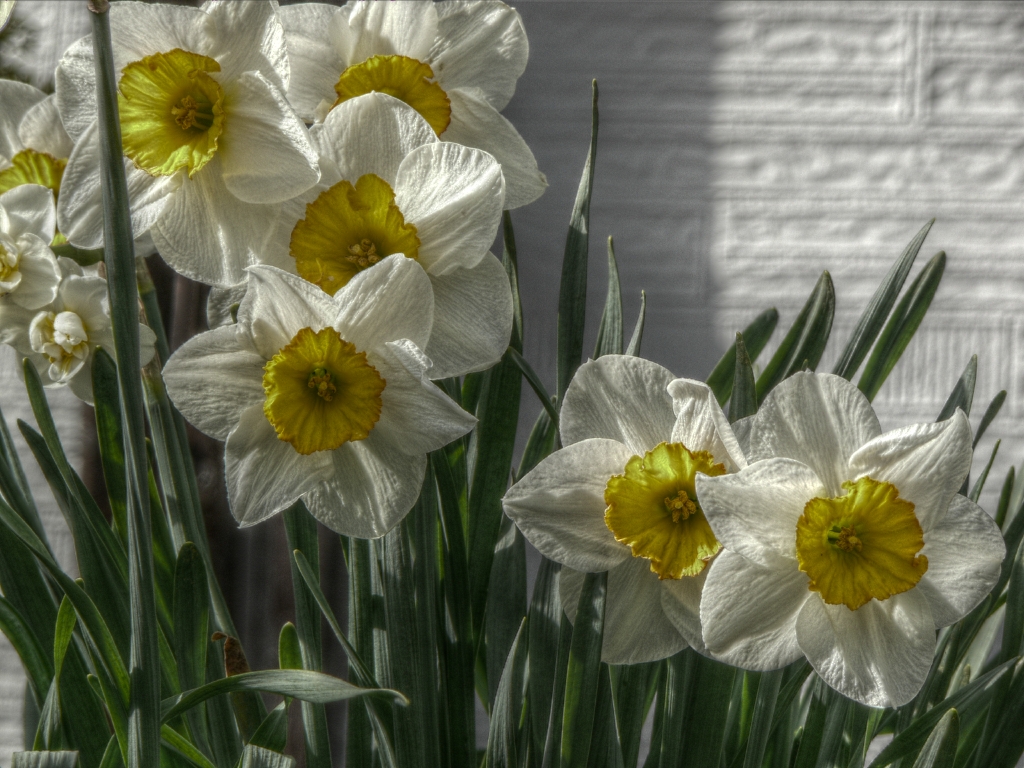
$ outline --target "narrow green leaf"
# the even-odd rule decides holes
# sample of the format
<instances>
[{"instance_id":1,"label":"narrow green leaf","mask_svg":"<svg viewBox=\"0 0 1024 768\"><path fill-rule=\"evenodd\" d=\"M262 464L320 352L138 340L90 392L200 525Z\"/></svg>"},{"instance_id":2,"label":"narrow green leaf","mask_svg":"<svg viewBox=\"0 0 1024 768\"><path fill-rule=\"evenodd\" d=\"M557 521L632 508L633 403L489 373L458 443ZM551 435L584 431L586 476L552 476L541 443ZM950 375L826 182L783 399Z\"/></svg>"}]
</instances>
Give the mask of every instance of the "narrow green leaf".
<instances>
[{"instance_id":1,"label":"narrow green leaf","mask_svg":"<svg viewBox=\"0 0 1024 768\"><path fill-rule=\"evenodd\" d=\"M869 400L873 400L910 342L926 313L941 281L945 266L946 254L940 250L919 273L892 313L868 360L858 384Z\"/></svg>"},{"instance_id":2,"label":"narrow green leaf","mask_svg":"<svg viewBox=\"0 0 1024 768\"><path fill-rule=\"evenodd\" d=\"M643 333L645 324L646 308L646 295L645 291L641 291L641 298L640 307L637 320L629 342L624 353L630 356L639 356L641 348Z\"/></svg>"},{"instance_id":3,"label":"narrow green leaf","mask_svg":"<svg viewBox=\"0 0 1024 768\"><path fill-rule=\"evenodd\" d=\"M374 663L373 631L374 621L374 596L372 592L371 561L372 556L370 542L363 539L349 539L347 551L348 581L348 634L357 653L371 668ZM350 706L348 710L346 757L346 765L371 765L373 759L371 726L369 716L365 708Z\"/></svg>"},{"instance_id":4,"label":"narrow green leaf","mask_svg":"<svg viewBox=\"0 0 1024 768\"><path fill-rule=\"evenodd\" d=\"M654 699L662 666L659 661L639 664L616 666L610 667L610 673L615 711L616 726L620 742L620 747L625 768L635 768L639 754L643 725L646 720Z\"/></svg>"},{"instance_id":5,"label":"narrow green leaf","mask_svg":"<svg viewBox=\"0 0 1024 768\"><path fill-rule=\"evenodd\" d=\"M206 570L199 551L193 543L187 541L179 551L175 567L173 599L174 653L176 661L179 684L184 691L196 688L206 683L207 654L209 643L209 595ZM190 710L185 716L194 740L203 751L208 751L209 737L204 707L200 705L198 709Z\"/></svg>"},{"instance_id":6,"label":"narrow green leaf","mask_svg":"<svg viewBox=\"0 0 1024 768\"><path fill-rule=\"evenodd\" d=\"M915 236L891 268L876 291L858 322L839 360L832 372L850 381L860 366L881 330L902 288L921 247L935 220L931 219Z\"/></svg>"},{"instance_id":7,"label":"narrow green leaf","mask_svg":"<svg viewBox=\"0 0 1024 768\"><path fill-rule=\"evenodd\" d=\"M123 768L123 764L116 736L112 736L108 741L98 768Z\"/></svg>"},{"instance_id":8,"label":"narrow green leaf","mask_svg":"<svg viewBox=\"0 0 1024 768\"><path fill-rule=\"evenodd\" d=\"M523 686L528 654L524 637L526 622L525 618L520 621L519 628L513 639L500 675L500 680L497 686L489 725L486 752L486 768L516 768L521 764L517 746L519 724L523 703Z\"/></svg>"},{"instance_id":9,"label":"narrow green leaf","mask_svg":"<svg viewBox=\"0 0 1024 768\"><path fill-rule=\"evenodd\" d=\"M1012 673L1013 661L1002 664L978 678L943 701L940 706L935 707L918 717L904 730L897 735L873 760L868 768L880 768L919 751L942 716L951 708L956 708L966 721L975 712L982 711L993 694L999 687L1004 676Z\"/></svg>"},{"instance_id":10,"label":"narrow green leaf","mask_svg":"<svg viewBox=\"0 0 1024 768\"><path fill-rule=\"evenodd\" d=\"M997 440L990 455L989 459L982 473L978 478L971 490L969 497L971 501L977 503L979 499L992 466L1001 444L1001 440Z\"/></svg>"},{"instance_id":11,"label":"narrow green leaf","mask_svg":"<svg viewBox=\"0 0 1024 768\"><path fill-rule=\"evenodd\" d=\"M1008 585L1006 605L1006 612L1003 630L1001 649L995 663L1002 663L1008 661L1021 654L1022 644L1024 644L1024 541L1018 545L1014 558Z\"/></svg>"},{"instance_id":12,"label":"narrow green leaf","mask_svg":"<svg viewBox=\"0 0 1024 768\"><path fill-rule=\"evenodd\" d=\"M129 711L130 749L128 768L151 768L158 764L160 748L160 673L149 504L142 386L139 375L141 366L138 297L135 273L136 267L117 101L117 85L107 9L92 8L92 34L97 86L105 251L110 310L124 422L126 464L128 481L129 577L131 616L131 694Z\"/></svg>"},{"instance_id":13,"label":"narrow green leaf","mask_svg":"<svg viewBox=\"0 0 1024 768\"><path fill-rule=\"evenodd\" d=\"M784 672L783 668L762 673L758 686L744 757L743 768L761 768L770 733Z\"/></svg>"},{"instance_id":14,"label":"narrow green leaf","mask_svg":"<svg viewBox=\"0 0 1024 768\"><path fill-rule=\"evenodd\" d=\"M253 745L248 745L243 752L240 768L295 768L296 762L293 758Z\"/></svg>"},{"instance_id":15,"label":"narrow green leaf","mask_svg":"<svg viewBox=\"0 0 1024 768\"><path fill-rule=\"evenodd\" d=\"M1020 714L1024 709L1024 660L1017 660L1008 686L998 705L990 707L987 715L994 720L994 728L988 729L988 720L978 745L979 753L975 764L987 768L1013 768L1018 765L1024 749L1024 731L1020 727Z\"/></svg>"},{"instance_id":16,"label":"narrow green leaf","mask_svg":"<svg viewBox=\"0 0 1024 768\"><path fill-rule=\"evenodd\" d=\"M532 367L520 353L510 347L506 353L519 369L528 382L553 422L557 423L558 413L554 402Z\"/></svg>"},{"instance_id":17,"label":"narrow green leaf","mask_svg":"<svg viewBox=\"0 0 1024 768\"><path fill-rule=\"evenodd\" d=\"M959 737L959 717L957 711L951 708L944 714L930 734L912 768L952 768L956 756Z\"/></svg>"},{"instance_id":18,"label":"narrow green leaf","mask_svg":"<svg viewBox=\"0 0 1024 768\"><path fill-rule=\"evenodd\" d=\"M586 303L590 220L590 205L593 186L597 147L598 121L598 87L595 79L592 84L592 120L590 146L571 216L562 265L557 320L557 398L560 402L582 358Z\"/></svg>"},{"instance_id":19,"label":"narrow green leaf","mask_svg":"<svg viewBox=\"0 0 1024 768\"><path fill-rule=\"evenodd\" d=\"M127 492L122 423L116 366L104 349L98 348L94 356L92 370L94 409L102 471L115 527L123 547L127 552Z\"/></svg>"},{"instance_id":20,"label":"narrow green leaf","mask_svg":"<svg viewBox=\"0 0 1024 768\"><path fill-rule=\"evenodd\" d=\"M279 669L303 669L302 662L300 641L295 625L290 622L285 622L279 634L278 649ZM292 555L297 558L302 557L302 562L308 567L300 552L296 552Z\"/></svg>"},{"instance_id":21,"label":"narrow green leaf","mask_svg":"<svg viewBox=\"0 0 1024 768\"><path fill-rule=\"evenodd\" d=\"M742 332L750 360L755 361L769 340L777 325L779 317L778 311L773 307L759 314ZM707 384L714 393L720 405L724 405L730 398L734 381L735 363L735 344L728 349L707 378Z\"/></svg>"},{"instance_id":22,"label":"narrow green leaf","mask_svg":"<svg viewBox=\"0 0 1024 768\"><path fill-rule=\"evenodd\" d=\"M443 568L442 587L448 619L448 627L445 639L448 751L453 768L472 768L476 763L474 660L475 653L471 611L471 599L467 550L458 492L451 467L443 450L430 453L430 474L436 484L440 505Z\"/></svg>"},{"instance_id":23,"label":"narrow green leaf","mask_svg":"<svg viewBox=\"0 0 1024 768\"><path fill-rule=\"evenodd\" d=\"M532 753L539 757L543 756L546 737L551 709L552 691L551 683L555 678L559 641L559 627L563 614L558 588L559 564L541 555L542 560L535 580L527 627L530 680L528 691L528 708L531 724L530 731L533 742Z\"/></svg>"},{"instance_id":24,"label":"narrow green leaf","mask_svg":"<svg viewBox=\"0 0 1024 768\"><path fill-rule=\"evenodd\" d=\"M690 709L695 673L696 657L692 649L686 649L665 660L664 685L659 691L660 702L656 713L655 729L659 732L659 738L653 741L651 753L657 760L652 764L661 768L681 768L686 758L685 747L689 720L693 714Z\"/></svg>"},{"instance_id":25,"label":"narrow green leaf","mask_svg":"<svg viewBox=\"0 0 1024 768\"><path fill-rule=\"evenodd\" d=\"M487 601L484 626L484 640L489 699L488 705L492 707L498 691L499 682L508 661L509 650L518 636L527 612L527 582L525 540L521 532L507 516L503 516L502 525L495 551L490 578L489 594L502 596ZM526 653L527 645L524 639L523 648Z\"/></svg>"},{"instance_id":26,"label":"narrow green leaf","mask_svg":"<svg viewBox=\"0 0 1024 768\"><path fill-rule=\"evenodd\" d=\"M565 768L586 767L589 754L600 675L607 587L607 572L585 574L573 626L573 634L567 669L563 710L561 752L561 766Z\"/></svg>"},{"instance_id":27,"label":"narrow green leaf","mask_svg":"<svg viewBox=\"0 0 1024 768\"><path fill-rule=\"evenodd\" d=\"M79 753L75 751L37 751L33 752L14 752L11 767L13 768L77 768L79 764Z\"/></svg>"},{"instance_id":28,"label":"narrow green leaf","mask_svg":"<svg viewBox=\"0 0 1024 768\"><path fill-rule=\"evenodd\" d=\"M976 431L974 438L972 447L976 448L978 443L981 439L992 422L995 419L1006 399L1007 394L1007 390L1001 390L992 400L986 410Z\"/></svg>"},{"instance_id":29,"label":"narrow green leaf","mask_svg":"<svg viewBox=\"0 0 1024 768\"><path fill-rule=\"evenodd\" d=\"M560 617L558 640L549 717L542 762L542 768L558 768L562 746L563 722L567 675L573 635L573 626L563 611Z\"/></svg>"},{"instance_id":30,"label":"narrow green leaf","mask_svg":"<svg viewBox=\"0 0 1024 768\"><path fill-rule=\"evenodd\" d=\"M6 420L0 411L0 493L17 512L33 529L42 542L49 548L47 537L32 496L32 492L24 473L17 451L12 439Z\"/></svg>"},{"instance_id":31,"label":"narrow green leaf","mask_svg":"<svg viewBox=\"0 0 1024 768\"><path fill-rule=\"evenodd\" d=\"M519 467L516 473L516 478L521 478L536 466L540 461L551 453L558 446L558 438L557 421L553 421L548 411L544 410L539 414L529 435L527 441Z\"/></svg>"},{"instance_id":32,"label":"narrow green leaf","mask_svg":"<svg viewBox=\"0 0 1024 768\"><path fill-rule=\"evenodd\" d=\"M729 423L734 423L740 419L754 414L757 410L757 402L756 386L751 361L747 352L742 334L737 332L734 346L735 350L734 379L731 397L729 403Z\"/></svg>"},{"instance_id":33,"label":"narrow green leaf","mask_svg":"<svg viewBox=\"0 0 1024 768\"><path fill-rule=\"evenodd\" d=\"M827 697L829 704L827 708L822 735L816 761L814 762L815 768L831 768L841 763L841 756L845 748L844 739L844 730L850 711L856 705L853 701L831 691Z\"/></svg>"},{"instance_id":34,"label":"narrow green leaf","mask_svg":"<svg viewBox=\"0 0 1024 768\"><path fill-rule=\"evenodd\" d=\"M288 726L287 699L271 711L257 729L248 742L249 746L260 747L279 753L283 752L287 744Z\"/></svg>"},{"instance_id":35,"label":"narrow green leaf","mask_svg":"<svg viewBox=\"0 0 1024 768\"><path fill-rule=\"evenodd\" d=\"M1013 493L1016 476L1015 468L1011 466L1004 481L996 511L995 518L996 525L1002 529L1004 525L1010 505L1011 499Z\"/></svg>"},{"instance_id":36,"label":"narrow green leaf","mask_svg":"<svg viewBox=\"0 0 1024 768\"><path fill-rule=\"evenodd\" d=\"M821 679L816 677L812 682L810 690L810 698L796 755L794 768L815 768L817 761L817 757L825 735L826 723L830 713L831 705L837 703L830 694L830 689Z\"/></svg>"},{"instance_id":37,"label":"narrow green leaf","mask_svg":"<svg viewBox=\"0 0 1024 768\"><path fill-rule=\"evenodd\" d=\"M160 728L161 740L161 745L173 755L179 756L196 768L217 768L197 747L181 734L166 724ZM162 752L161 765L168 765L167 752Z\"/></svg>"},{"instance_id":38,"label":"narrow green leaf","mask_svg":"<svg viewBox=\"0 0 1024 768\"><path fill-rule=\"evenodd\" d=\"M763 402L765 396L779 383L794 373L805 368L815 370L825 348L831 331L835 306L835 295L830 273L824 271L793 325L757 381L756 392L758 402Z\"/></svg>"},{"instance_id":39,"label":"narrow green leaf","mask_svg":"<svg viewBox=\"0 0 1024 768\"><path fill-rule=\"evenodd\" d=\"M609 235L608 242L608 284L605 304L599 328L594 357L610 354L623 354L623 325L621 292L618 268L614 248L613 238Z\"/></svg>"},{"instance_id":40,"label":"narrow green leaf","mask_svg":"<svg viewBox=\"0 0 1024 768\"><path fill-rule=\"evenodd\" d=\"M362 688L335 677L321 673L304 670L261 670L231 676L208 683L201 687L163 700L161 706L161 721L167 723L192 707L215 696L241 691L251 691L288 696L299 700L325 704L371 694L388 694L400 702L409 702L400 692L386 689L372 689Z\"/></svg>"},{"instance_id":41,"label":"narrow green leaf","mask_svg":"<svg viewBox=\"0 0 1024 768\"><path fill-rule=\"evenodd\" d=\"M973 355L957 382L942 409L936 421L941 422L953 416L957 408L962 409L969 417L971 410L977 376L977 355Z\"/></svg>"},{"instance_id":42,"label":"narrow green leaf","mask_svg":"<svg viewBox=\"0 0 1024 768\"><path fill-rule=\"evenodd\" d=\"M291 573L296 614L296 627L299 634L303 668L310 671L319 672L323 666L320 609L315 598L304 581L293 558L291 565ZM289 551L301 552L314 574L319 571L319 552L317 523L300 499L283 513ZM326 713L323 704L305 701L302 705L303 731L305 742L305 755L308 768L331 768L330 743Z\"/></svg>"},{"instance_id":43,"label":"narrow green leaf","mask_svg":"<svg viewBox=\"0 0 1024 768\"><path fill-rule=\"evenodd\" d=\"M54 673L51 661L47 653L21 615L8 600L0 596L0 628L18 654L38 705L42 703L50 686Z\"/></svg>"},{"instance_id":44,"label":"narrow green leaf","mask_svg":"<svg viewBox=\"0 0 1024 768\"><path fill-rule=\"evenodd\" d=\"M609 665L602 663L600 668L599 679L590 749L587 765L591 768L624 768L622 753L616 726L614 698Z\"/></svg>"},{"instance_id":45,"label":"narrow green leaf","mask_svg":"<svg viewBox=\"0 0 1024 768\"><path fill-rule=\"evenodd\" d=\"M685 768L698 768L719 763L729 711L729 698L724 695L697 698L703 691L728 691L732 689L736 671L733 667L694 654L692 697L687 707L687 715L685 723L685 748L682 764Z\"/></svg>"}]
</instances>

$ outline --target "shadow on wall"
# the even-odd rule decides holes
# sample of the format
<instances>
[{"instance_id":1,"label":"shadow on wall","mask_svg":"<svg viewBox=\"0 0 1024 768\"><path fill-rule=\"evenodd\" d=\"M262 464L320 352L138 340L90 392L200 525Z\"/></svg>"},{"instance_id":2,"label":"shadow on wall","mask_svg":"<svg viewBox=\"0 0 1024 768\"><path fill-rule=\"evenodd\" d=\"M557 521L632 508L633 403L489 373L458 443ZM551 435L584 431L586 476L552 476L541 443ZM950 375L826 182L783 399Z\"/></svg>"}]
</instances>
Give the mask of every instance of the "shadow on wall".
<instances>
[{"instance_id":1,"label":"shadow on wall","mask_svg":"<svg viewBox=\"0 0 1024 768\"><path fill-rule=\"evenodd\" d=\"M712 160L710 139L716 3L518 2L530 42L530 60L505 113L533 150L551 186L540 200L512 214L518 249L525 328L525 355L549 386L554 383L557 300L561 261L569 218L586 155L590 128L590 82L596 77L600 88L600 122L594 193L592 199L586 356L593 348L606 288L606 239L614 235L622 285L627 342L638 313L641 289L647 292L647 320L642 352L678 375L704 379L724 350L714 332L715 290L710 269L712 224ZM524 386L523 416L530 424L540 408L532 391Z\"/></svg>"}]
</instances>

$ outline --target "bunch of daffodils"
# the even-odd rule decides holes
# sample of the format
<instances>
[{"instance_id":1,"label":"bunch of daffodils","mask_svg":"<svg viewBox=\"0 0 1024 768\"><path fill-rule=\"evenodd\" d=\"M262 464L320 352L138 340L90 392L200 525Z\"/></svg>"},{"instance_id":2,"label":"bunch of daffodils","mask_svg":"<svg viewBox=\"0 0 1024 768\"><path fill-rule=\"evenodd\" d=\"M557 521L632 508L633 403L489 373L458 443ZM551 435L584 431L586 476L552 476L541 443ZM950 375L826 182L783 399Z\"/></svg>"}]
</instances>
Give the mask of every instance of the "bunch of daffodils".
<instances>
[{"instance_id":1,"label":"bunch of daffodils","mask_svg":"<svg viewBox=\"0 0 1024 768\"><path fill-rule=\"evenodd\" d=\"M978 367L969 364L938 421L883 432L871 404L934 296L946 258L937 254L895 306L929 227L913 240L866 309L833 374L816 373L832 328L835 295L827 272L759 377L754 368L779 319L768 309L746 329L704 383L640 357L644 309L626 348L615 252L594 358L584 361L589 216L598 114L567 244L558 314L558 391L553 398L526 359L511 211L538 199L547 185L530 148L502 114L527 63L528 45L520 14L498 0L301 3L281 7L273 0L208 0L200 6L91 0L92 34L63 52L53 94L0 80L0 342L16 349L38 429L19 423L72 531L80 579L56 563L5 421L0 420L0 627L26 664L26 756L14 766L292 768L300 750L308 768L452 766L664 768L829 766L1015 768L1024 750L1024 483L1011 468L993 516L978 505L993 460L967 489L974 448L1004 400L997 396L973 434L969 418ZM240 527L281 515L296 610L279 634L279 669L251 670L218 580L185 424L223 443L227 504ZM43 387L66 387L94 407L109 522L61 446ZM171 352L144 257L156 252L179 274L209 286L208 327ZM347 580L334 585L320 565L320 525L341 536ZM326 625L347 654L348 681L322 673ZM544 406L526 440L516 441L523 380ZM341 700L348 700L345 756L330 751ZM527 542L541 554L532 594L528 592ZM347 623L330 608L337 589L347 589ZM482 764L476 735L482 707L489 730ZM500 259L489 251L500 230L506 248ZM0 0L0 28L11 6Z\"/></svg>"}]
</instances>

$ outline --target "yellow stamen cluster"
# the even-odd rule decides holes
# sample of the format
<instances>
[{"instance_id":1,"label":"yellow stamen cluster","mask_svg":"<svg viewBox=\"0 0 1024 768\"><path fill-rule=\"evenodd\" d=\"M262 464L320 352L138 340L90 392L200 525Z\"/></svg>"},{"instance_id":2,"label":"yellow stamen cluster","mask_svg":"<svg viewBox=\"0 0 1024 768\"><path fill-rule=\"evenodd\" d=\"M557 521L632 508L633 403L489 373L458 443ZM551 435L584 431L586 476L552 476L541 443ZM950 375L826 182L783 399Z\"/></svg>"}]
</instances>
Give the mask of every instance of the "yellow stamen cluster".
<instances>
[{"instance_id":1,"label":"yellow stamen cluster","mask_svg":"<svg viewBox=\"0 0 1024 768\"><path fill-rule=\"evenodd\" d=\"M818 592L826 603L856 610L873 599L882 600L913 588L928 569L927 557L918 554L924 545L922 529L916 517L914 504L899 497L896 486L865 477L842 485L847 494L834 498L815 498L808 502L797 524L796 550L799 566L809 576L809 589Z\"/></svg>"},{"instance_id":2,"label":"yellow stamen cluster","mask_svg":"<svg viewBox=\"0 0 1024 768\"><path fill-rule=\"evenodd\" d=\"M678 522L681 520L685 520L697 512L697 505L688 495L685 490L680 489L675 497L666 497L664 501L665 505L672 517L673 522Z\"/></svg>"},{"instance_id":3,"label":"yellow stamen cluster","mask_svg":"<svg viewBox=\"0 0 1024 768\"><path fill-rule=\"evenodd\" d=\"M375 91L389 95L406 103L418 111L438 135L444 132L450 124L451 116L450 100L444 90L433 80L434 72L428 64L409 57L394 55L377 55L344 70L335 86L338 97L332 107L350 99Z\"/></svg>"},{"instance_id":4,"label":"yellow stamen cluster","mask_svg":"<svg viewBox=\"0 0 1024 768\"><path fill-rule=\"evenodd\" d=\"M224 129L224 94L221 85L209 74L221 71L219 63L212 58L178 49L163 53L157 53L125 66L118 87L118 96L124 151L138 166L152 175L172 175L184 168L191 177L208 163L217 151L219 139Z\"/></svg>"},{"instance_id":5,"label":"yellow stamen cluster","mask_svg":"<svg viewBox=\"0 0 1024 768\"><path fill-rule=\"evenodd\" d=\"M317 451L336 449L346 442L362 440L369 435L380 416L385 381L369 362L366 354L340 337L337 331L330 327L317 331L305 327L265 365L263 383L265 393L264 412L280 439L289 442L299 453L307 455Z\"/></svg>"},{"instance_id":6,"label":"yellow stamen cluster","mask_svg":"<svg viewBox=\"0 0 1024 768\"><path fill-rule=\"evenodd\" d=\"M726 468L707 451L690 451L680 443L662 443L642 456L633 456L627 463L623 474L610 477L604 495L606 505L605 522L617 540L629 546L634 556L649 559L651 570L663 579L676 579L699 574L722 547L715 537L697 500L694 481L698 472L712 476L724 474Z\"/></svg>"},{"instance_id":7,"label":"yellow stamen cluster","mask_svg":"<svg viewBox=\"0 0 1024 768\"><path fill-rule=\"evenodd\" d=\"M401 211L395 203L395 193L385 180L374 174L367 174L358 179L354 185L347 181L341 181L320 194L313 202L307 205L305 218L299 221L293 229L290 242L290 253L295 260L297 274L333 295L361 271L396 253L414 259L418 257L420 243L415 226L406 222Z\"/></svg>"},{"instance_id":8,"label":"yellow stamen cluster","mask_svg":"<svg viewBox=\"0 0 1024 768\"><path fill-rule=\"evenodd\" d=\"M311 373L308 380L308 387L316 391L317 396L328 402L332 401L337 390L336 386L331 382L332 376L325 368L317 367Z\"/></svg>"},{"instance_id":9,"label":"yellow stamen cluster","mask_svg":"<svg viewBox=\"0 0 1024 768\"><path fill-rule=\"evenodd\" d=\"M366 268L380 261L381 257L377 252L376 247L369 239L362 239L360 243L349 246L347 259L351 262L356 264L361 268Z\"/></svg>"}]
</instances>

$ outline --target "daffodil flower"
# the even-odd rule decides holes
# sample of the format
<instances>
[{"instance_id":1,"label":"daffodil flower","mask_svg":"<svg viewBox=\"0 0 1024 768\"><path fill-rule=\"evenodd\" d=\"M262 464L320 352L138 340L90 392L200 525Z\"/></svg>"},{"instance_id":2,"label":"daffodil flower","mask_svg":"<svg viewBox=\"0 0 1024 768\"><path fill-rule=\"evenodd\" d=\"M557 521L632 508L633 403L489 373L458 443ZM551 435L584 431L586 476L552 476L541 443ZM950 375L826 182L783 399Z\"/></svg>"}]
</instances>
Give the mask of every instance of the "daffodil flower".
<instances>
[{"instance_id":1,"label":"daffodil flower","mask_svg":"<svg viewBox=\"0 0 1024 768\"><path fill-rule=\"evenodd\" d=\"M55 97L24 83L0 79L0 104L4 105L0 118L0 194L23 184L35 184L48 187L55 196L59 189L62 175L72 148L72 141L63 128L56 106Z\"/></svg>"},{"instance_id":2,"label":"daffodil flower","mask_svg":"<svg viewBox=\"0 0 1024 768\"><path fill-rule=\"evenodd\" d=\"M231 511L242 526L255 524L303 499L314 516L336 532L363 538L381 537L408 513L419 494L426 467L426 454L469 432L475 422L426 377L431 362L421 351L430 335L433 310L430 282L422 268L409 259L387 259L375 268L362 271L333 297L297 276L267 265L249 268L249 287L238 309L237 322L193 337L174 353L162 372L170 397L186 418L206 434L225 442L227 488Z\"/></svg>"},{"instance_id":3,"label":"daffodil flower","mask_svg":"<svg viewBox=\"0 0 1024 768\"><path fill-rule=\"evenodd\" d=\"M434 299L433 326L425 352L432 362L431 379L455 376L491 367L507 349L512 321L512 296L503 265L488 251L500 222L504 187L500 165L485 151L439 141L425 120L411 106L384 94L372 93L344 102L310 131L323 175L318 186L282 206L279 224L264 253L263 261L299 275L333 296L360 272L393 257L417 260L430 278ZM220 302L230 306L237 298ZM213 296L232 292L219 290Z\"/></svg>"},{"instance_id":4,"label":"daffodil flower","mask_svg":"<svg viewBox=\"0 0 1024 768\"><path fill-rule=\"evenodd\" d=\"M110 17L121 126L133 227L137 236L149 231L162 257L181 274L217 284L231 284L246 265L255 263L274 225L280 203L310 188L320 177L307 129L283 97L289 81L289 65L275 2L210 1L200 8L130 2L113 4ZM76 143L65 171L58 207L58 226L73 244L90 249L102 245L102 199L92 40L88 36L70 46L56 72L57 102L65 127Z\"/></svg>"},{"instance_id":5,"label":"daffodil flower","mask_svg":"<svg viewBox=\"0 0 1024 768\"><path fill-rule=\"evenodd\" d=\"M752 422L748 466L732 476L698 478L696 491L714 532L725 548L710 569L700 607L706 647L721 660L748 669L775 670L805 655L825 682L846 696L871 706L901 706L918 694L932 662L937 629L956 622L978 604L996 582L1005 548L997 525L980 507L958 493L973 460L970 422L962 411L941 423L912 425L883 434L868 400L852 383L833 375L798 373L783 382L767 397Z\"/></svg>"},{"instance_id":6,"label":"daffodil flower","mask_svg":"<svg viewBox=\"0 0 1024 768\"><path fill-rule=\"evenodd\" d=\"M548 185L529 148L512 125L500 113L511 98L528 59L528 41L518 13L501 2L452 0L436 3L404 0L397 2L350 2L340 8L320 3L306 3L283 7L280 12L293 71L287 97L306 120L320 119L346 101L375 90L396 97L418 110L440 139L486 150L501 163L507 186L505 206L511 210L536 200Z\"/></svg>"},{"instance_id":7,"label":"daffodil flower","mask_svg":"<svg viewBox=\"0 0 1024 768\"><path fill-rule=\"evenodd\" d=\"M68 386L75 395L87 403L92 403L92 364L96 349L103 348L113 356L114 350L106 280L94 275L85 275L80 267L68 258L59 258L60 280L53 300L41 308L29 310L13 302L0 301L0 342L9 344L36 366L46 387ZM155 335L148 326L140 324L141 364L146 364L154 355ZM5 194L12 195L33 187L21 187ZM44 190L52 205L52 196Z\"/></svg>"},{"instance_id":8,"label":"daffodil flower","mask_svg":"<svg viewBox=\"0 0 1024 768\"><path fill-rule=\"evenodd\" d=\"M636 663L663 659L690 645L703 652L698 612L707 566L722 548L709 526L694 487L699 477L734 472L747 464L730 427L711 391L701 382L676 378L662 366L636 357L608 355L580 366L566 393L558 421L564 447L549 456L508 490L503 501L504 511L542 554L562 564L560 590L564 611L573 620L585 572L609 571L602 659L609 664Z\"/></svg>"},{"instance_id":9,"label":"daffodil flower","mask_svg":"<svg viewBox=\"0 0 1024 768\"><path fill-rule=\"evenodd\" d=\"M62 274L50 246L54 237L56 217L53 194L47 187L36 184L21 184L0 195L0 303L11 303L26 310L36 310L54 301ZM5 330L0 327L0 340Z\"/></svg>"}]
</instances>

